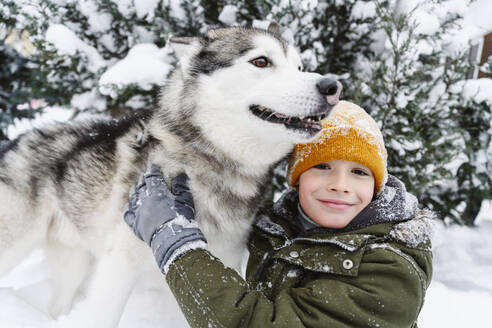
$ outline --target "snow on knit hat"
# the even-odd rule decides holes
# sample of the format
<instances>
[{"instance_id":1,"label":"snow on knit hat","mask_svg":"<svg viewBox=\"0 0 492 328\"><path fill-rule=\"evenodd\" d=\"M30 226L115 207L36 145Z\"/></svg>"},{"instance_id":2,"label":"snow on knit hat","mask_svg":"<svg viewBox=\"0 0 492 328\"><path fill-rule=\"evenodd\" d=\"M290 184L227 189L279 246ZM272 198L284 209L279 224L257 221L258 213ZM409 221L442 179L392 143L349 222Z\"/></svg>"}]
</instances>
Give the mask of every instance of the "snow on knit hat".
<instances>
[{"instance_id":1,"label":"snow on knit hat","mask_svg":"<svg viewBox=\"0 0 492 328\"><path fill-rule=\"evenodd\" d=\"M298 178L303 172L316 165L332 160L346 160L363 164L371 170L375 179L375 193L379 195L387 181L387 154L382 135L377 123L360 107L348 101L340 101L333 109L331 114L322 121L322 131L320 137L309 143L295 145L294 150L289 160L287 175L287 182L292 188L296 185Z\"/></svg>"}]
</instances>

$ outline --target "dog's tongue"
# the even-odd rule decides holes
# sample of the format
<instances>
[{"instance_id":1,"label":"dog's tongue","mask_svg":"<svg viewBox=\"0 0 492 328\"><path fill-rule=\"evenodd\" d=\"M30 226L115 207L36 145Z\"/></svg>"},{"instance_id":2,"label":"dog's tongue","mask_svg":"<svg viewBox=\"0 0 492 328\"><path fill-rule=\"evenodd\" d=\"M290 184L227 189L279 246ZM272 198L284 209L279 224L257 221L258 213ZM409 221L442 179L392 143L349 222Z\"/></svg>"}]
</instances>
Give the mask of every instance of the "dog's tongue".
<instances>
[{"instance_id":1,"label":"dog's tongue","mask_svg":"<svg viewBox=\"0 0 492 328\"><path fill-rule=\"evenodd\" d=\"M332 106L335 106L337 103L338 105L340 95L343 88L343 86L338 80L337 82L337 91L334 95L330 95L326 96L327 103Z\"/></svg>"}]
</instances>

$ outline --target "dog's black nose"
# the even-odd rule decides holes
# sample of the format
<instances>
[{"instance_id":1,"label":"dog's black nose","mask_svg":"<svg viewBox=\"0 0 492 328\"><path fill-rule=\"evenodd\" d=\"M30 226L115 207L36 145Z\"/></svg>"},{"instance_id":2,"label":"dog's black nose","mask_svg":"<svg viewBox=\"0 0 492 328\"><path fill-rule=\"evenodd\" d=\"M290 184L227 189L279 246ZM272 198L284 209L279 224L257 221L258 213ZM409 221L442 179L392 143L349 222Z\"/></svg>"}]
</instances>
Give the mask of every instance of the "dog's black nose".
<instances>
[{"instance_id":1,"label":"dog's black nose","mask_svg":"<svg viewBox=\"0 0 492 328\"><path fill-rule=\"evenodd\" d=\"M320 93L326 96L334 95L336 94L338 90L338 86L337 81L327 78L323 78L323 79L319 81L316 85L316 86Z\"/></svg>"},{"instance_id":2,"label":"dog's black nose","mask_svg":"<svg viewBox=\"0 0 492 328\"><path fill-rule=\"evenodd\" d=\"M324 96L325 96L326 100L329 105L334 106L339 102L339 98L343 87L341 83L337 81L333 80L329 78L324 78L322 79L316 83L316 86L319 92Z\"/></svg>"}]
</instances>

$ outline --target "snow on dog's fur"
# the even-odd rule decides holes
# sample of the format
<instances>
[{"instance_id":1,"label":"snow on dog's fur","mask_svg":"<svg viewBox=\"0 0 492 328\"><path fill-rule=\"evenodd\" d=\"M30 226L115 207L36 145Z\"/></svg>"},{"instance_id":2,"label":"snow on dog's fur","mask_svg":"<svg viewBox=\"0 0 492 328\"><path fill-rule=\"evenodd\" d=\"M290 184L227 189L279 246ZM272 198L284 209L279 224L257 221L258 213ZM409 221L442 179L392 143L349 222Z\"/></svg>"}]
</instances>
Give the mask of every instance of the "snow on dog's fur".
<instances>
[{"instance_id":1,"label":"snow on dog's fur","mask_svg":"<svg viewBox=\"0 0 492 328\"><path fill-rule=\"evenodd\" d=\"M231 267L238 268L251 222L254 217L262 184L267 183L269 170L292 149L294 144L311 140L321 129L319 122L337 101L342 86L318 74L302 72L300 59L294 47L288 44L279 36L278 31L241 28L214 29L201 37L170 39L181 64L171 76L162 93L161 106L154 112L146 112L119 120L102 120L57 124L34 130L11 142L0 152L0 275L7 272L36 247L46 247L55 289L51 306L52 316L60 316L58 324L64 327L116 327L135 282L143 273L150 272L161 285L166 284L155 264L149 247L135 237L121 217L127 205L130 188L153 162L160 165L167 182L182 171L187 173L196 208L196 217L208 241L210 251ZM170 294L169 318L181 316ZM80 290L87 278L87 289Z\"/></svg>"}]
</instances>

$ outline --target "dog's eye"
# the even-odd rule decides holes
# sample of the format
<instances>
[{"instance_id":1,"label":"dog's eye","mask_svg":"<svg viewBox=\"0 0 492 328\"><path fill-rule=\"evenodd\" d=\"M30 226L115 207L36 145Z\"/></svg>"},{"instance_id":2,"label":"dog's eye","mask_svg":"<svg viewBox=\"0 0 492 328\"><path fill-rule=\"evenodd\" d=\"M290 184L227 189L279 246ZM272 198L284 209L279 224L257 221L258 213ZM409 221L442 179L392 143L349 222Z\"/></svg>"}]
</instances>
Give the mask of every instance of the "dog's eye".
<instances>
[{"instance_id":1,"label":"dog's eye","mask_svg":"<svg viewBox=\"0 0 492 328\"><path fill-rule=\"evenodd\" d=\"M259 57L250 61L250 63L251 63L257 67L261 68L265 68L266 67L271 66L271 64L267 57L262 56L260 57Z\"/></svg>"}]
</instances>

